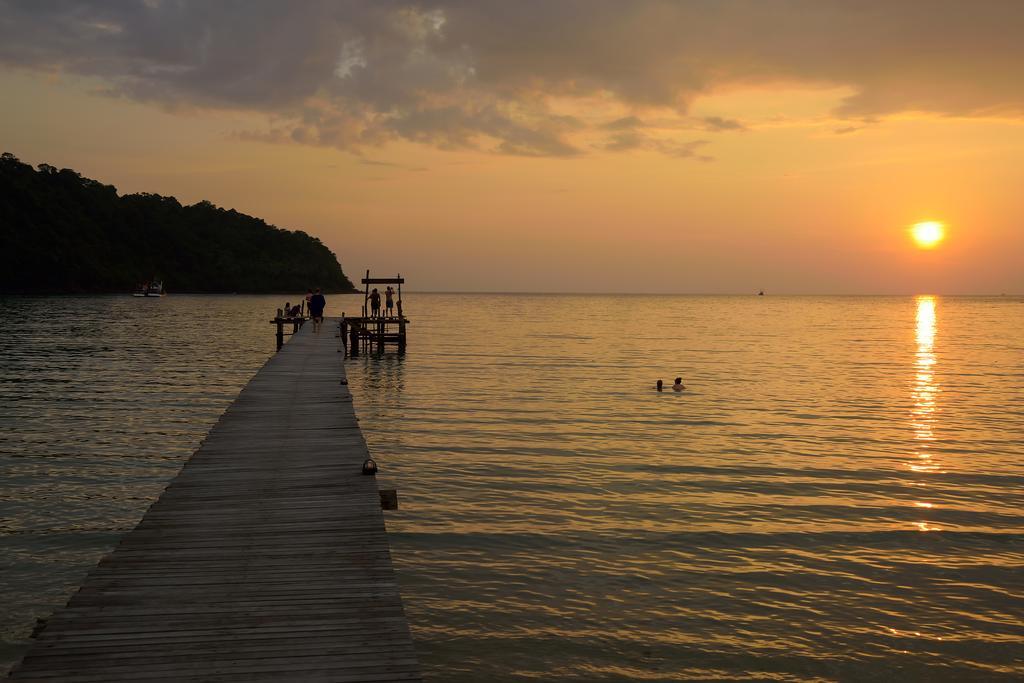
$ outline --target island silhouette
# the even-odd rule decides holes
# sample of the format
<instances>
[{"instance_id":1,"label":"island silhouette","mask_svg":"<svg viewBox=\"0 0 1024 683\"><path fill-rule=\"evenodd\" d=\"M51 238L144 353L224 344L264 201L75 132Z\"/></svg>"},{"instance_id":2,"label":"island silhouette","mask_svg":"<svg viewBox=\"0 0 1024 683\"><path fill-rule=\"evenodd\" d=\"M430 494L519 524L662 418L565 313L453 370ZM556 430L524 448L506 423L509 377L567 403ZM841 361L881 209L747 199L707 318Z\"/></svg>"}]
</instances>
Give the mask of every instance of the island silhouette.
<instances>
[{"instance_id":1,"label":"island silhouette","mask_svg":"<svg viewBox=\"0 0 1024 683\"><path fill-rule=\"evenodd\" d=\"M177 199L149 193L118 195L115 187L90 179L71 169L42 164L36 169L7 152L0 159L0 293L86 293L129 292L157 276L171 292L254 293L301 291L317 286L330 293L356 291L334 255L320 240L304 232L281 229L255 217L205 201L183 206Z\"/></svg>"}]
</instances>

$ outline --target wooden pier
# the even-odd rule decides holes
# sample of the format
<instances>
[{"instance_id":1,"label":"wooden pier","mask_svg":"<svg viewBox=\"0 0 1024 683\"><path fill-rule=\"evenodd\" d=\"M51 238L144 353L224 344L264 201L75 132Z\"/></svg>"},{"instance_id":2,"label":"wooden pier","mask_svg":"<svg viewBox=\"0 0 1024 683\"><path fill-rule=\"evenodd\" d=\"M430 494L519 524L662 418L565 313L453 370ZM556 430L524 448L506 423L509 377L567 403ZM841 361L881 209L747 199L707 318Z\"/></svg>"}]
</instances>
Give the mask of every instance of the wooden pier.
<instances>
[{"instance_id":1,"label":"wooden pier","mask_svg":"<svg viewBox=\"0 0 1024 683\"><path fill-rule=\"evenodd\" d=\"M66 606L51 618L20 665L10 674L13 680L58 680L67 682L177 680L226 681L417 681L421 675L391 563L377 481L360 473L368 454L347 388L333 324L316 333L307 324L252 379L137 526L92 572Z\"/></svg>"}]
</instances>

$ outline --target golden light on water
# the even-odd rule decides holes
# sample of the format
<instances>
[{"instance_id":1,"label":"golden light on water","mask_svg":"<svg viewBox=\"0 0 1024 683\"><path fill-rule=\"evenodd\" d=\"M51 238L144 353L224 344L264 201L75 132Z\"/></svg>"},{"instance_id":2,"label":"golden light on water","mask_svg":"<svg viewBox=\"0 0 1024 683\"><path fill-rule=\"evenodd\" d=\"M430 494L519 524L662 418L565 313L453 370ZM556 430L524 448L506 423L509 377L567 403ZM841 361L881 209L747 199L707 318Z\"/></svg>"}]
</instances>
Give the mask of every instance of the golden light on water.
<instances>
[{"instance_id":1,"label":"golden light on water","mask_svg":"<svg viewBox=\"0 0 1024 683\"><path fill-rule=\"evenodd\" d=\"M935 221L925 221L913 225L911 229L911 234L917 246L923 249L933 249L944 239L945 233L945 228L942 223Z\"/></svg>"},{"instance_id":2,"label":"golden light on water","mask_svg":"<svg viewBox=\"0 0 1024 683\"><path fill-rule=\"evenodd\" d=\"M917 299L916 328L916 340L918 347L918 363L920 364L923 357L930 359L927 365L934 364L933 350L936 331L936 313L934 296L922 296Z\"/></svg>"},{"instance_id":3,"label":"golden light on water","mask_svg":"<svg viewBox=\"0 0 1024 683\"><path fill-rule=\"evenodd\" d=\"M928 295L917 299L916 330L917 351L915 358L915 380L913 393L914 407L912 413L915 438L918 443L918 460L930 462L931 456L927 449L929 445L934 439L934 427L936 408L936 400L939 389L934 378L934 368L936 361L934 346L936 331L936 316L935 299ZM923 461L922 466L931 464Z\"/></svg>"},{"instance_id":4,"label":"golden light on water","mask_svg":"<svg viewBox=\"0 0 1024 683\"><path fill-rule=\"evenodd\" d=\"M935 379L935 369L937 357L934 349L937 329L935 297L922 296L917 299L916 322L916 350L914 366L915 379L912 392L913 405L912 412L912 424L916 444L915 459L910 465L911 469L918 472L934 472L940 469L933 460L930 447L935 438L934 426L937 420L937 397L941 389ZM925 522L919 522L914 525L921 531L937 530L939 527L932 526ZM928 502L916 502L916 507L928 509L933 508L935 504Z\"/></svg>"}]
</instances>

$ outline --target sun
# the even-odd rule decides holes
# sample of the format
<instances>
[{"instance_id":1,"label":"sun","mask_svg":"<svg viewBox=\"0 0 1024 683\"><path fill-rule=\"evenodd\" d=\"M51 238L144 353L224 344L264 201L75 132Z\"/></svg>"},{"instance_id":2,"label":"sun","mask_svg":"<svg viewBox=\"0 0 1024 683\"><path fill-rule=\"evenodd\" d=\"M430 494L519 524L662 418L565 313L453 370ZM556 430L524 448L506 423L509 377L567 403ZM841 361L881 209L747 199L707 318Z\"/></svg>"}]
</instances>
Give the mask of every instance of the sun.
<instances>
[{"instance_id":1,"label":"sun","mask_svg":"<svg viewBox=\"0 0 1024 683\"><path fill-rule=\"evenodd\" d=\"M945 229L942 223L935 221L925 221L913 225L910 232L914 240L919 247L923 249L933 249L944 239L945 233Z\"/></svg>"}]
</instances>

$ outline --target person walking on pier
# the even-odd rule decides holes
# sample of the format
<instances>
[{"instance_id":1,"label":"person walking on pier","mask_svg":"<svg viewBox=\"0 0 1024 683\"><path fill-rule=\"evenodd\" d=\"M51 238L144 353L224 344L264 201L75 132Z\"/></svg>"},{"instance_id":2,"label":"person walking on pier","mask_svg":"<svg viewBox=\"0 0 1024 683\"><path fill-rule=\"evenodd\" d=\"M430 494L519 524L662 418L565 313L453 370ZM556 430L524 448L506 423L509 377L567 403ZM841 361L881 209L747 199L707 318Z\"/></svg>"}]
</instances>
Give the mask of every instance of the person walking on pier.
<instances>
[{"instance_id":1,"label":"person walking on pier","mask_svg":"<svg viewBox=\"0 0 1024 683\"><path fill-rule=\"evenodd\" d=\"M385 297L386 311L387 316L394 316L394 298L395 290L389 285L386 289L385 293Z\"/></svg>"},{"instance_id":2,"label":"person walking on pier","mask_svg":"<svg viewBox=\"0 0 1024 683\"><path fill-rule=\"evenodd\" d=\"M323 313L327 302L318 287L309 301L309 312L313 321L313 327L314 333L319 333L323 320Z\"/></svg>"},{"instance_id":3,"label":"person walking on pier","mask_svg":"<svg viewBox=\"0 0 1024 683\"><path fill-rule=\"evenodd\" d=\"M381 300L381 295L375 287L370 294L371 313L371 317L376 317L380 316Z\"/></svg>"}]
</instances>

